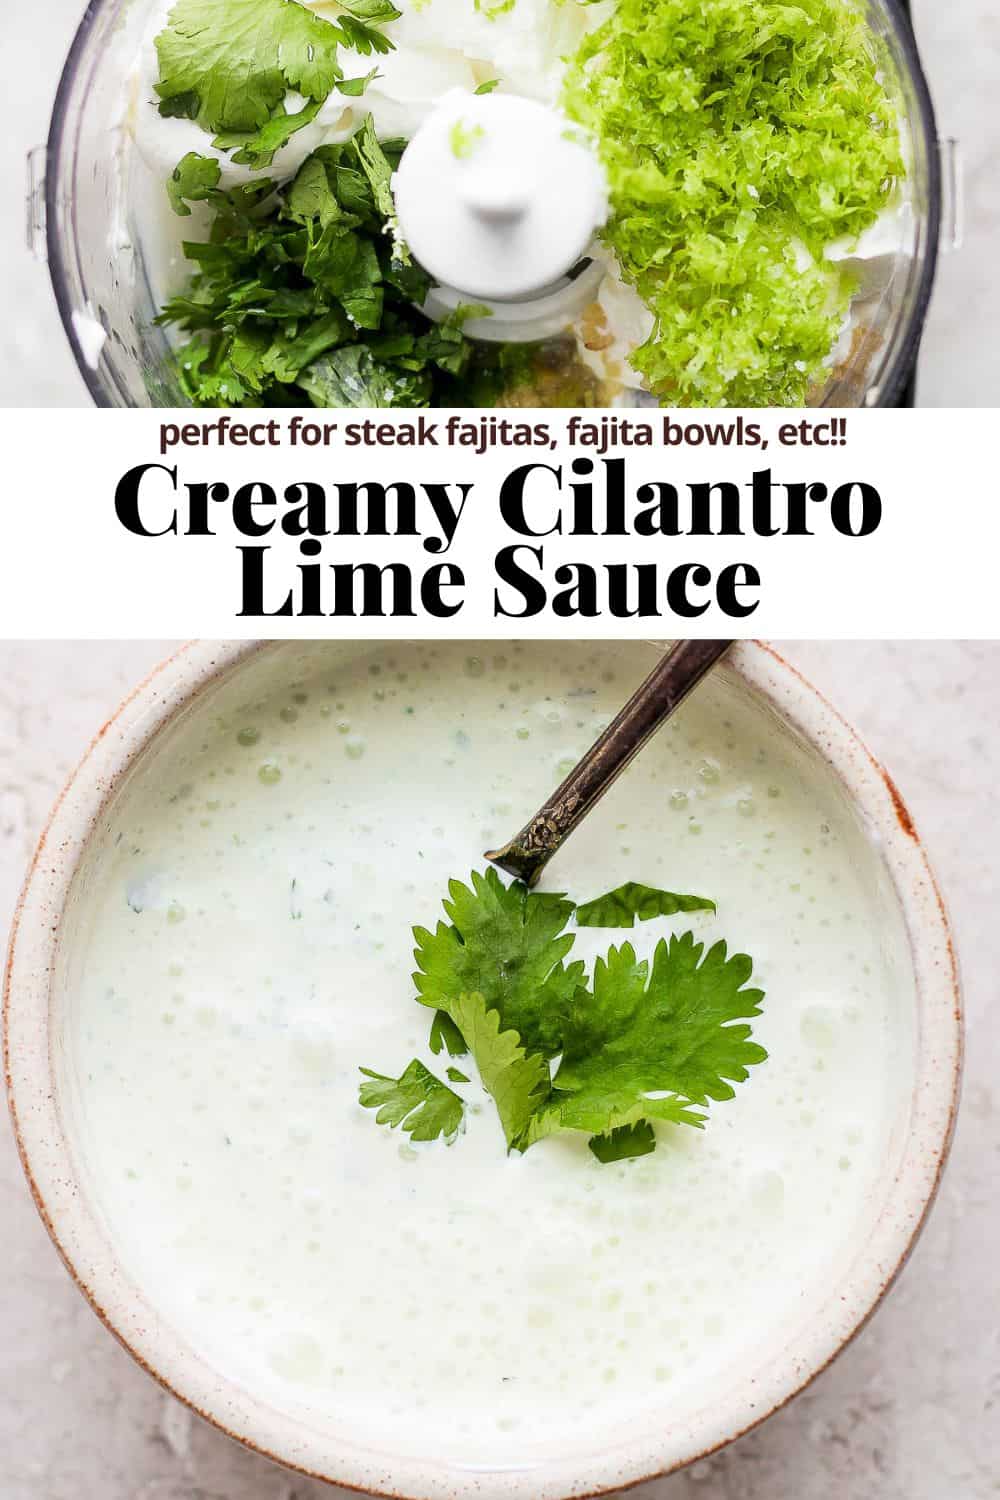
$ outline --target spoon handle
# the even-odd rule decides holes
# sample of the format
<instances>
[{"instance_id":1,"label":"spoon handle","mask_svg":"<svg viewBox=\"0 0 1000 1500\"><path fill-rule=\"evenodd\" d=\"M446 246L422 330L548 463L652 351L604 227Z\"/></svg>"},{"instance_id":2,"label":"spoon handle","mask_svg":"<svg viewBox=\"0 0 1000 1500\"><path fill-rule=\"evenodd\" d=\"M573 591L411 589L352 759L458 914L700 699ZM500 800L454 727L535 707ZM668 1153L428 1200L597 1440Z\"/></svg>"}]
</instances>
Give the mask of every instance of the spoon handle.
<instances>
[{"instance_id":1,"label":"spoon handle","mask_svg":"<svg viewBox=\"0 0 1000 1500\"><path fill-rule=\"evenodd\" d=\"M546 863L657 730L733 643L727 640L688 640L680 642L662 659L544 805L507 845L486 853L484 857L532 887L536 883Z\"/></svg>"}]
</instances>

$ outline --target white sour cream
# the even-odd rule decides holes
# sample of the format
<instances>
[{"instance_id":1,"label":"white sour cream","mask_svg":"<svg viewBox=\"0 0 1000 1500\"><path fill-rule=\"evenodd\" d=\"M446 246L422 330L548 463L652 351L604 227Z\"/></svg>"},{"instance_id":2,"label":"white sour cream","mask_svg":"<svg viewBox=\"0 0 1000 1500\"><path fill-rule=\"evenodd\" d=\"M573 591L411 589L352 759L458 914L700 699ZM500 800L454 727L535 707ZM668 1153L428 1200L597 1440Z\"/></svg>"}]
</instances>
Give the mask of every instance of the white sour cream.
<instances>
[{"instance_id":1,"label":"white sour cream","mask_svg":"<svg viewBox=\"0 0 1000 1500\"><path fill-rule=\"evenodd\" d=\"M359 1064L397 1075L414 1055L441 1071L426 1047L431 1013L414 1002L411 924L436 924L447 880L482 865L481 851L519 827L651 666L653 647L575 644L457 644L275 646L198 700L151 749L104 814L61 932L63 1094L83 1172L128 1275L206 1361L275 1406L354 1443L371 1438L454 1465L529 1463L544 1443L564 1437L581 1455L668 1402L678 1421L721 1398L735 1363L795 1341L816 1302L853 1253L891 1163L909 1077L911 990L899 915L862 831L832 779L741 690L716 675L660 733L552 863L544 885L587 899L629 878L716 897L719 912L642 924L631 934L580 933L576 952L586 958L626 935L646 954L664 932L687 929L751 954L768 999L754 1032L771 1054L728 1104L713 1106L708 1130L661 1127L657 1152L636 1162L599 1166L582 1138L555 1138L507 1158L493 1105L471 1086L468 1126L455 1142L414 1147L358 1105Z\"/></svg>"}]
</instances>

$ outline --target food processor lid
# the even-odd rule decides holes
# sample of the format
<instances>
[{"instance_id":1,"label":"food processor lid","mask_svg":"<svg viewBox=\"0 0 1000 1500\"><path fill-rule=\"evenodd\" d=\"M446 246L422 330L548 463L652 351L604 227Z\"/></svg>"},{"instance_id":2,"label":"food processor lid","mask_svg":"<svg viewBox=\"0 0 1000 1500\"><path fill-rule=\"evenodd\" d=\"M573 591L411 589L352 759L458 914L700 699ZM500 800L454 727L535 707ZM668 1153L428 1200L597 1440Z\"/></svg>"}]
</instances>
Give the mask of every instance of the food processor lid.
<instances>
[{"instance_id":1,"label":"food processor lid","mask_svg":"<svg viewBox=\"0 0 1000 1500\"><path fill-rule=\"evenodd\" d=\"M503 301L529 298L554 287L580 259L607 215L607 193L603 170L584 136L561 113L536 101L511 94L475 94L453 89L442 98L404 150L393 184L399 232L417 260L439 284L469 298Z\"/></svg>"}]
</instances>

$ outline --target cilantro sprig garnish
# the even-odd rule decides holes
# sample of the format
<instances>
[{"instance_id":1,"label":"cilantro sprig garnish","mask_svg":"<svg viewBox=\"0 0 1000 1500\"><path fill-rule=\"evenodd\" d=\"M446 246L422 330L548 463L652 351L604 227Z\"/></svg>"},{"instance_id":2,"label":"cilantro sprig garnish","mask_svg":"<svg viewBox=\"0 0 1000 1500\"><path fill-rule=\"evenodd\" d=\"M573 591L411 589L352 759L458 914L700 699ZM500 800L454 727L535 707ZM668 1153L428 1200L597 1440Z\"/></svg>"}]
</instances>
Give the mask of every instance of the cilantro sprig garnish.
<instances>
[{"instance_id":1,"label":"cilantro sprig garnish","mask_svg":"<svg viewBox=\"0 0 1000 1500\"><path fill-rule=\"evenodd\" d=\"M414 930L417 1000L434 1010L429 1046L434 1054L470 1055L485 1089L494 1101L508 1150L524 1151L546 1135L564 1129L587 1132L594 1155L604 1164L650 1153L655 1147L654 1121L704 1128L710 1103L727 1101L767 1054L752 1038L751 1021L760 1014L764 991L751 986L752 960L719 941L707 949L690 931L659 940L650 959L639 958L627 941L597 959L590 979L582 961L569 959L575 936L568 928L575 911L579 925L617 927L680 912L716 910L712 901L631 883L577 908L566 895L531 891L518 881L506 886L492 867L484 875L474 871L469 884L452 880L444 907L449 922ZM413 1079L407 1097L373 1095L371 1081L362 1084L362 1103L402 1108L418 1080ZM423 1068L420 1085L453 1092ZM448 1067L449 1081L466 1081L458 1069ZM400 1085L421 1065L412 1062ZM392 1082L363 1069L367 1079Z\"/></svg>"},{"instance_id":2,"label":"cilantro sprig garnish","mask_svg":"<svg viewBox=\"0 0 1000 1500\"><path fill-rule=\"evenodd\" d=\"M560 1048L567 1013L585 979L583 962L563 963L575 940L566 930L575 906L562 895L529 891L518 881L506 887L492 866L484 875L473 871L470 887L454 879L449 885L449 898L442 902L450 923L439 923L434 932L415 927L417 972L413 977L420 1001L445 1012L463 1030L452 1008L457 995L480 993L488 1008L497 1012L504 1030L514 1030L527 1049L551 1058Z\"/></svg>"},{"instance_id":3,"label":"cilantro sprig garnish","mask_svg":"<svg viewBox=\"0 0 1000 1500\"><path fill-rule=\"evenodd\" d=\"M728 956L725 942L718 942L707 951L691 932L658 941L651 961L639 960L628 942L596 961L592 987L579 996L566 1030L562 1057L553 1086L566 1099L564 1119L576 1127L600 1131L646 1116L694 1124L692 1106L733 1098L733 1083L746 1081L749 1067L766 1059L764 1049L750 1040L751 1026L736 1023L759 1015L763 991L746 987L753 966L747 954Z\"/></svg>"}]
</instances>

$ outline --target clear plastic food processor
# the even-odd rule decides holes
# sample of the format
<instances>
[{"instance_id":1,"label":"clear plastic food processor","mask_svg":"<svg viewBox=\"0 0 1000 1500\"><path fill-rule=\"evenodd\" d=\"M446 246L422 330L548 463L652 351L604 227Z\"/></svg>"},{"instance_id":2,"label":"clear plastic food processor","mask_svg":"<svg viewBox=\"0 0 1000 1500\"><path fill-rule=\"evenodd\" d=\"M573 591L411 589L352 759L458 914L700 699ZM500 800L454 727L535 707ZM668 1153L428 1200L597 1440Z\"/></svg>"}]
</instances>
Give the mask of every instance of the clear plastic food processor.
<instances>
[{"instance_id":1,"label":"clear plastic food processor","mask_svg":"<svg viewBox=\"0 0 1000 1500\"><path fill-rule=\"evenodd\" d=\"M123 87L152 16L156 0L90 0L63 70L47 145L32 154L28 228L34 249L46 257L66 333L94 402L101 407L184 405L173 371L168 336L154 321L158 309L147 249L152 234L162 232L165 192L138 191L127 163L132 141L121 125ZM931 101L907 15L897 0L866 0L867 17L887 82L897 102L908 167L900 204L859 261L849 347L838 350L816 404L837 407L907 404L942 231L942 203L949 202L949 236L954 234L954 155L939 147ZM488 184L475 183L454 208L451 236L463 236L464 264L481 264L499 224L539 211L534 241L545 270L537 276L513 274L497 257L485 290L494 315L466 325L471 337L540 343L558 336L592 296L603 270L576 243L600 217L591 200L597 190L567 145L559 178L572 181L584 207L579 214L548 209L543 193L535 205L525 202L517 181L505 179L502 161ZM446 275L450 240L421 209L419 189L404 216L409 234L426 237L428 269ZM467 285L458 292L444 285L425 305L430 316L442 316L477 287ZM425 171L433 173L440 147L431 130L421 146ZM511 108L494 95L481 101L484 108ZM623 404L653 400L632 390ZM408 190L401 167L396 194Z\"/></svg>"}]
</instances>

